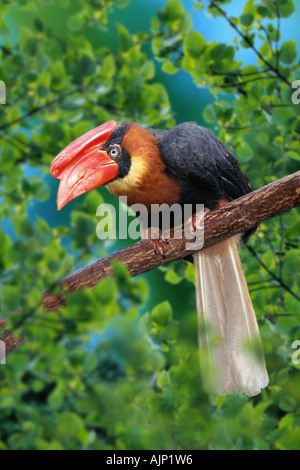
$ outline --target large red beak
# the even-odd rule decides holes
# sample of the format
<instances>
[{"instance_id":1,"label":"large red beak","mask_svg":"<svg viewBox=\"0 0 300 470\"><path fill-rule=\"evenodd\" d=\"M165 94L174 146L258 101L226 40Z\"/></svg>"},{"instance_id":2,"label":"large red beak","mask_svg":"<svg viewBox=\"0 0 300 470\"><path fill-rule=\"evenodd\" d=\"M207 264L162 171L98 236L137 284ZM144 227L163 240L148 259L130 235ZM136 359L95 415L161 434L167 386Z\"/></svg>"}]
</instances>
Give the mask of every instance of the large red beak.
<instances>
[{"instance_id":1,"label":"large red beak","mask_svg":"<svg viewBox=\"0 0 300 470\"><path fill-rule=\"evenodd\" d=\"M57 209L59 210L67 204L71 200L91 190L108 182L117 176L119 168L117 163L109 157L105 151L100 150L114 131L117 125L116 121L109 121L78 138L61 151L51 164L50 172L52 176L60 180L57 198Z\"/></svg>"}]
</instances>

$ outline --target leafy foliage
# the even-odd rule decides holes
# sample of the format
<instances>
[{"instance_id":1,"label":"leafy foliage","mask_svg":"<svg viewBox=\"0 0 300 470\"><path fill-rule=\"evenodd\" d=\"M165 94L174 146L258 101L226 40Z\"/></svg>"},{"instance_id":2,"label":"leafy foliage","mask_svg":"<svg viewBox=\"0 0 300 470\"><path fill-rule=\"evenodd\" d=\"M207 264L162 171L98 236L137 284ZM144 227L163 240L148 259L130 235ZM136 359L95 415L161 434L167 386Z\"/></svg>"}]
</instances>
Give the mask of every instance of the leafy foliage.
<instances>
[{"instance_id":1,"label":"leafy foliage","mask_svg":"<svg viewBox=\"0 0 300 470\"><path fill-rule=\"evenodd\" d=\"M299 107L293 106L291 83L299 77L299 61L294 40L281 41L281 26L296 10L293 0L250 0L245 2L241 16L230 16L226 9L231 0L195 1L194 8L209 13L213 27L215 18L221 19L236 33L233 43L206 42L205 34L193 29L192 20L180 0L169 0L152 21L152 30L133 34L120 23L116 28L118 37L104 32L111 21L107 12L128 5L125 0L24 2L3 1L0 23L3 34L0 44L1 78L7 85L7 105L1 105L0 242L1 316L9 319L9 329L21 337L26 336L27 342L6 359L8 364L0 366L0 449L299 449L299 367L291 362L292 342L299 338L300 291L299 264L299 214L296 210L261 225L249 244L241 253L253 301L259 320L271 383L262 395L253 399L237 396L208 396L202 388L197 345L197 320L193 300L186 299L185 310L174 315L174 302L170 298L143 315L150 289L144 279L132 280L121 265L114 265L115 279L104 279L93 291L85 290L68 296L67 305L59 314L42 312L41 293L44 289L56 291L58 281L77 267L112 249L96 237L96 208L108 195L94 191L80 200L69 217L58 215L47 202L54 189L48 175L50 161L71 140L108 119L137 121L147 126L168 127L174 123L166 88L157 79L154 60L147 51L150 38L153 52L167 75L183 70L192 77L196 84L211 91L214 101L204 109L204 117L228 147L235 152L254 186L258 187L299 169L300 131ZM166 285L185 285L187 293L194 280L194 266L180 262L162 269ZM251 64L244 65L238 52L245 49L252 52Z\"/></svg>"}]
</instances>

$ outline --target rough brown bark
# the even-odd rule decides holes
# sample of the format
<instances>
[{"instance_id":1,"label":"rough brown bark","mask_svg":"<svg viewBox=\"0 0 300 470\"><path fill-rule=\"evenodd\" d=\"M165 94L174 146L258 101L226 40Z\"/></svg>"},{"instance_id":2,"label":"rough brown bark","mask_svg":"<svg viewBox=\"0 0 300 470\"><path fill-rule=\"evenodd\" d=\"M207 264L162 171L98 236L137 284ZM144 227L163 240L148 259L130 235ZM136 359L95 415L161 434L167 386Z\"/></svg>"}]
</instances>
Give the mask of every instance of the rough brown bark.
<instances>
[{"instance_id":1,"label":"rough brown bark","mask_svg":"<svg viewBox=\"0 0 300 470\"><path fill-rule=\"evenodd\" d=\"M205 233L204 248L226 239L232 236L253 228L263 221L274 216L288 211L294 207L300 205L300 171L295 173L255 191L229 203L217 210L205 215ZM71 292L88 287L93 288L101 279L113 275L113 270L111 264L112 260L118 260L126 266L131 276L135 276L175 260L181 259L186 257L195 251L186 249L186 239L169 239L169 245L164 245L165 260L160 254L155 255L151 244L146 240L136 243L79 270L62 280L59 285L62 294L54 295L46 291L43 294L43 303L46 311L55 310L65 305L64 292ZM1 319L0 326L4 331L2 339L6 342L7 353L13 351L17 346L17 341L12 334L5 329L6 321Z\"/></svg>"}]
</instances>

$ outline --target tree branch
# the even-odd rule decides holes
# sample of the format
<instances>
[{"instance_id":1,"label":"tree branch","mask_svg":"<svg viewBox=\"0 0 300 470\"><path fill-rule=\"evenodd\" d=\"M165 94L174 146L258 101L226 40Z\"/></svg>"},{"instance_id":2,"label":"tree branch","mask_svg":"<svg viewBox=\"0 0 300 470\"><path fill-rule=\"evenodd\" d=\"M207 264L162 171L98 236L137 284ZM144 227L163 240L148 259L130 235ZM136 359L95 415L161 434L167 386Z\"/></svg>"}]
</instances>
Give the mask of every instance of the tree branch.
<instances>
[{"instance_id":1,"label":"tree branch","mask_svg":"<svg viewBox=\"0 0 300 470\"><path fill-rule=\"evenodd\" d=\"M204 249L214 244L253 228L263 221L274 216L288 211L296 206L300 206L300 171L295 173L233 201L218 209L205 215L205 232ZM103 278L113 275L112 261L117 260L123 263L127 268L131 276L136 276L170 262L184 258L194 253L192 249L186 250L186 239L169 239L169 245L164 246L165 260L159 254L155 255L152 246L147 239L122 249L75 272L59 282L60 292L58 296L45 291L43 295L43 303L45 311L55 311L66 304L64 295L69 292L73 292L85 288L92 288ZM6 319L0 319L0 327L5 331L2 338L5 342L8 353L16 349L18 343L12 334L6 330Z\"/></svg>"},{"instance_id":2,"label":"tree branch","mask_svg":"<svg viewBox=\"0 0 300 470\"><path fill-rule=\"evenodd\" d=\"M276 79L275 77L271 76L257 76L255 78L243 81L244 82L229 83L225 85L220 85L221 88L232 88L240 86L243 86L253 82L265 80Z\"/></svg>"},{"instance_id":3,"label":"tree branch","mask_svg":"<svg viewBox=\"0 0 300 470\"><path fill-rule=\"evenodd\" d=\"M288 79L281 74L278 68L278 66L274 67L269 61L267 61L255 46L246 34L245 34L236 26L232 20L220 6L213 0L212 0L210 6L216 8L219 12L226 20L230 25L238 34L251 48L260 60L267 66L269 70L274 72L278 78L286 84L291 88L291 84Z\"/></svg>"}]
</instances>

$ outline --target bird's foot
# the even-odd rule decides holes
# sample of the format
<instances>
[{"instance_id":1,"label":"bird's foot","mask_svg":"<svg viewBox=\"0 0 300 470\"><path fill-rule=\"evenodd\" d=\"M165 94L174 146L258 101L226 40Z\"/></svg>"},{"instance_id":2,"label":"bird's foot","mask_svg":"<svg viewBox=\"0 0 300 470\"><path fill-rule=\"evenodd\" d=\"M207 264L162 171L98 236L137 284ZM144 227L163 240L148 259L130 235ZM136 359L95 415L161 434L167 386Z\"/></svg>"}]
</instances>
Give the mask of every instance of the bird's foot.
<instances>
[{"instance_id":1,"label":"bird's foot","mask_svg":"<svg viewBox=\"0 0 300 470\"><path fill-rule=\"evenodd\" d=\"M187 222L190 228L191 233L195 233L197 230L205 228L204 227L204 220L205 214L210 212L210 209L209 209L205 207L203 211L198 212L192 215L188 220L188 222Z\"/></svg>"},{"instance_id":2,"label":"bird's foot","mask_svg":"<svg viewBox=\"0 0 300 470\"><path fill-rule=\"evenodd\" d=\"M152 246L153 246L154 252L156 254L159 252L163 258L164 259L166 259L166 257L162 247L161 242L163 242L167 245L169 245L169 243L164 237L161 230L157 228L149 228L147 231L147 238Z\"/></svg>"}]
</instances>

